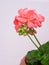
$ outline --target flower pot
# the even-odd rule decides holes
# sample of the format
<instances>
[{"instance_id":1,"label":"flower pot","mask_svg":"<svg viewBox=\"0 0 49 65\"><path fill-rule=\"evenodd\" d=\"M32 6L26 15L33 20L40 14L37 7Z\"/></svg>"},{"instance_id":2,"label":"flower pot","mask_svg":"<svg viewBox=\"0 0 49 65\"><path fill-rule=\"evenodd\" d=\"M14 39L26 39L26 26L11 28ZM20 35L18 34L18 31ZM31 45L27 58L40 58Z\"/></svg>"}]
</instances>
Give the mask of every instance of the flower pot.
<instances>
[{"instance_id":1,"label":"flower pot","mask_svg":"<svg viewBox=\"0 0 49 65\"><path fill-rule=\"evenodd\" d=\"M26 65L25 61L25 57L23 57L20 63L20 65Z\"/></svg>"}]
</instances>

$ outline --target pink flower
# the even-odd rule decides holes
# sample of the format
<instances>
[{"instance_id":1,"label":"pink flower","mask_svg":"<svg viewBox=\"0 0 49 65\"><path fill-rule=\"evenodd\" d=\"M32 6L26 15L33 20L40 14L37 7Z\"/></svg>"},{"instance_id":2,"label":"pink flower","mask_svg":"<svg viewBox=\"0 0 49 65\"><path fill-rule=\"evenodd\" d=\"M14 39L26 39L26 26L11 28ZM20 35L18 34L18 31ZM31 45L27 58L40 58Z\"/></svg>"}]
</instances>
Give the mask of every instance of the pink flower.
<instances>
[{"instance_id":1,"label":"pink flower","mask_svg":"<svg viewBox=\"0 0 49 65\"><path fill-rule=\"evenodd\" d=\"M18 30L21 25L26 24L28 28L34 28L41 27L42 23L45 19L43 18L45 17L40 14L37 14L35 10L30 10L27 8L23 8L25 9L19 9L18 12L18 17L17 15L14 22L15 24L16 30Z\"/></svg>"}]
</instances>

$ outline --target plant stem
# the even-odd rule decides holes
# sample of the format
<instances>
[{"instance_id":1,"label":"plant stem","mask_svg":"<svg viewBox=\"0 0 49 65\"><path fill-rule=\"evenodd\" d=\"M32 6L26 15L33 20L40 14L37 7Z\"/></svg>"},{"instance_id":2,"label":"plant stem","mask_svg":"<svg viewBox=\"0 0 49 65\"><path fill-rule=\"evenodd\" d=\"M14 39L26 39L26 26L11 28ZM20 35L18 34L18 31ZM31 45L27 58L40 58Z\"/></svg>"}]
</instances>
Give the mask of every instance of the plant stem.
<instances>
[{"instance_id":1,"label":"plant stem","mask_svg":"<svg viewBox=\"0 0 49 65\"><path fill-rule=\"evenodd\" d=\"M35 38L39 45L40 47L41 45L36 36L34 35L36 34L33 34ZM40 53L42 50L43 54L44 52L42 47L40 51L39 49Z\"/></svg>"},{"instance_id":2,"label":"plant stem","mask_svg":"<svg viewBox=\"0 0 49 65\"><path fill-rule=\"evenodd\" d=\"M36 47L38 48L38 47L35 43L30 36L29 34L28 36L29 38Z\"/></svg>"},{"instance_id":3,"label":"plant stem","mask_svg":"<svg viewBox=\"0 0 49 65\"><path fill-rule=\"evenodd\" d=\"M41 46L40 42L39 41L35 35L36 34L32 34L34 35L34 37L40 46Z\"/></svg>"}]
</instances>

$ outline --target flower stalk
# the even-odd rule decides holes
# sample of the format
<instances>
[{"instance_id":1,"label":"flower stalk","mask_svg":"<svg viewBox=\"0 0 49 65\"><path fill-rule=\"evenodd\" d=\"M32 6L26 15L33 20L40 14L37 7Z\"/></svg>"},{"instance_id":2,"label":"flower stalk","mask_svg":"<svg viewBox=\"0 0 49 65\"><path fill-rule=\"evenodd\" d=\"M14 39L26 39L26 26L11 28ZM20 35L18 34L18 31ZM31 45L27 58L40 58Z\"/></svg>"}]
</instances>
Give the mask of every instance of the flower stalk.
<instances>
[{"instance_id":1,"label":"flower stalk","mask_svg":"<svg viewBox=\"0 0 49 65\"><path fill-rule=\"evenodd\" d=\"M34 41L32 39L29 34L27 35L34 45L38 48L38 47Z\"/></svg>"},{"instance_id":2,"label":"flower stalk","mask_svg":"<svg viewBox=\"0 0 49 65\"><path fill-rule=\"evenodd\" d=\"M35 38L39 45L40 47L41 45L35 34L33 34L34 38Z\"/></svg>"}]
</instances>

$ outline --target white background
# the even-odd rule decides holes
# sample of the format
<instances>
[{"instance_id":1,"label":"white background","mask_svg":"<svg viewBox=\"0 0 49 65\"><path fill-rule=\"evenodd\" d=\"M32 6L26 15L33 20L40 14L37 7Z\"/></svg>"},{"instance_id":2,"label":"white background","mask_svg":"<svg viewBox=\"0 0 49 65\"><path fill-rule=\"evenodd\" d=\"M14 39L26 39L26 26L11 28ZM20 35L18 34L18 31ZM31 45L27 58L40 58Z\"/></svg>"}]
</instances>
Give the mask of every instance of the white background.
<instances>
[{"instance_id":1,"label":"white background","mask_svg":"<svg viewBox=\"0 0 49 65\"><path fill-rule=\"evenodd\" d=\"M13 22L14 18L17 14L18 9L23 8L36 9L37 12L40 13L45 16L45 22L43 22L42 27L37 29L37 35L36 35L40 41L41 43L42 44L49 40L49 0L33 0L35 1L31 0L0 0L0 65L19 65L21 60L23 56L25 56L28 51L33 49L37 49L36 48L31 42L28 37L20 36L17 34L14 28Z\"/></svg>"}]
</instances>

